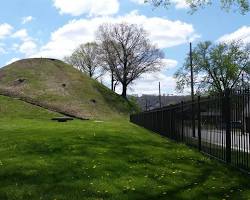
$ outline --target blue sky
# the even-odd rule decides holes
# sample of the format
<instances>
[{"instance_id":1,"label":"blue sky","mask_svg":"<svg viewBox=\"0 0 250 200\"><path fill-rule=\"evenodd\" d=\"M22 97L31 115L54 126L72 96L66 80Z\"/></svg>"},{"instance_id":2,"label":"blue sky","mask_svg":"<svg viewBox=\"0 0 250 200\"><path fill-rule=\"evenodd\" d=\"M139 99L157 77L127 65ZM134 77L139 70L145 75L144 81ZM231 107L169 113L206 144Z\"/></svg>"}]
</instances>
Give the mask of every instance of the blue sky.
<instances>
[{"instance_id":1,"label":"blue sky","mask_svg":"<svg viewBox=\"0 0 250 200\"><path fill-rule=\"evenodd\" d=\"M189 47L187 43L191 40L195 44L200 41L210 40L216 42L237 39L242 39L243 42L250 42L250 14L242 15L238 12L228 12L222 11L217 3L212 6L197 12L192 15L188 14L188 10L184 0L171 0L173 3L169 9L160 8L154 9L149 5L141 3L143 0L71 0L11 0L7 1L3 1L0 10L1 15L0 22L0 56L1 54L0 66L4 66L9 63L19 59L31 57L52 57L61 59L72 52L77 45L94 40L97 27L103 23L117 23L121 22L134 23L144 26L152 42L155 43L164 50L167 58L163 61L167 64L161 71L153 74L147 74L133 84L130 88L130 93L147 94L157 94L158 81L162 82L163 93L167 94L171 94L175 93L175 81L173 78L173 74L182 64ZM102 81L108 85L109 79L107 74Z\"/></svg>"}]
</instances>

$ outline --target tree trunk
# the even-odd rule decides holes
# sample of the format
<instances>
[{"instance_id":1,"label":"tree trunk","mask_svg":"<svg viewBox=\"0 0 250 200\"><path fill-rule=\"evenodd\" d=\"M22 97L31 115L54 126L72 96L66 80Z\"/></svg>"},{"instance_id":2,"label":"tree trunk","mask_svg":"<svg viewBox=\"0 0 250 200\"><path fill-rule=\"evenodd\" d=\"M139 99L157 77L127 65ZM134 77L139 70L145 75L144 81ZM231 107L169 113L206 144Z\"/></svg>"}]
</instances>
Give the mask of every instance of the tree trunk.
<instances>
[{"instance_id":1,"label":"tree trunk","mask_svg":"<svg viewBox=\"0 0 250 200\"><path fill-rule=\"evenodd\" d=\"M114 91L114 73L112 69L111 74L111 90Z\"/></svg>"},{"instance_id":2,"label":"tree trunk","mask_svg":"<svg viewBox=\"0 0 250 200\"><path fill-rule=\"evenodd\" d=\"M126 84L122 84L122 97L126 99L127 99L127 85Z\"/></svg>"},{"instance_id":3,"label":"tree trunk","mask_svg":"<svg viewBox=\"0 0 250 200\"><path fill-rule=\"evenodd\" d=\"M118 85L118 81L114 81L114 93L116 90L116 86Z\"/></svg>"}]
</instances>

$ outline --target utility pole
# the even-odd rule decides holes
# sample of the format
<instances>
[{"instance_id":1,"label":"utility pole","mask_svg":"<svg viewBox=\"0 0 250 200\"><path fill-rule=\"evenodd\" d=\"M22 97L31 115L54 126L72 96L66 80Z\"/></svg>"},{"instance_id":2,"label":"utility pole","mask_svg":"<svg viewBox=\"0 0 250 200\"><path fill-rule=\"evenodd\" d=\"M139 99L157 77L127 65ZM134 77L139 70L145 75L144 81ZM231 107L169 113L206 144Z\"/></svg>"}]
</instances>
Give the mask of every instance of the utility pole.
<instances>
[{"instance_id":1,"label":"utility pole","mask_svg":"<svg viewBox=\"0 0 250 200\"><path fill-rule=\"evenodd\" d=\"M192 44L190 41L190 62L191 78L191 92L192 108L192 136L195 137L195 118L194 103L194 84L193 69L193 61L192 48Z\"/></svg>"},{"instance_id":2,"label":"utility pole","mask_svg":"<svg viewBox=\"0 0 250 200\"><path fill-rule=\"evenodd\" d=\"M193 63L192 48L192 44L190 41L190 62L191 76L191 98L193 102L194 100L194 87L193 72Z\"/></svg>"},{"instance_id":3,"label":"utility pole","mask_svg":"<svg viewBox=\"0 0 250 200\"><path fill-rule=\"evenodd\" d=\"M162 107L161 100L161 86L159 81L159 103L160 109Z\"/></svg>"}]
</instances>

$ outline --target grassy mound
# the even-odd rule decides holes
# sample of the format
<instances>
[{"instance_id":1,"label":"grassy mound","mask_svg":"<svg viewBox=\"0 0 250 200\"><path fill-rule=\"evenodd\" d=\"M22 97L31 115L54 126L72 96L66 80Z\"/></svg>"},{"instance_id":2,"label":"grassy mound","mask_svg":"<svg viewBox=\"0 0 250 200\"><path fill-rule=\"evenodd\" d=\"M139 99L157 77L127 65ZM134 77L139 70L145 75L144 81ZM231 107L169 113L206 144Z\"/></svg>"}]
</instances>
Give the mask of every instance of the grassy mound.
<instances>
[{"instance_id":1,"label":"grassy mound","mask_svg":"<svg viewBox=\"0 0 250 200\"><path fill-rule=\"evenodd\" d=\"M134 108L131 104L101 84L96 81L91 79L77 70L61 61L52 59L35 58L37 59L27 59L15 62L7 66L0 69L0 93L14 97L18 97L28 102L34 103L36 104L55 111L82 118L109 119L127 115Z\"/></svg>"}]
</instances>

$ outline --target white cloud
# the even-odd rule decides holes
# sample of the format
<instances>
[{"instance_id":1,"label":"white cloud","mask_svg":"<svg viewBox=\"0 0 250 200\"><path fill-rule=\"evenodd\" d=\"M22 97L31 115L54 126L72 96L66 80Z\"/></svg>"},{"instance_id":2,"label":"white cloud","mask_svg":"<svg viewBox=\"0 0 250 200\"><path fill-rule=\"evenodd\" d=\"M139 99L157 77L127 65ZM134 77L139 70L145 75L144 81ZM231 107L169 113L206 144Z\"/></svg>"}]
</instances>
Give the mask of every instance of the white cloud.
<instances>
[{"instance_id":1,"label":"white cloud","mask_svg":"<svg viewBox=\"0 0 250 200\"><path fill-rule=\"evenodd\" d=\"M13 58L7 62L6 63L5 65L8 65L16 61L20 60L20 58L17 58L15 57Z\"/></svg>"},{"instance_id":2,"label":"white cloud","mask_svg":"<svg viewBox=\"0 0 250 200\"><path fill-rule=\"evenodd\" d=\"M32 55L37 52L37 45L33 39L29 36L27 30L25 29L20 29L12 35L12 38L20 39L23 42L20 44L15 43L12 47L13 49L18 51L23 54L27 57L31 56Z\"/></svg>"},{"instance_id":3,"label":"white cloud","mask_svg":"<svg viewBox=\"0 0 250 200\"><path fill-rule=\"evenodd\" d=\"M140 4L140 5L145 3L145 0L130 0L130 1L135 3Z\"/></svg>"},{"instance_id":4,"label":"white cloud","mask_svg":"<svg viewBox=\"0 0 250 200\"><path fill-rule=\"evenodd\" d=\"M169 92L173 93L176 86L176 81L172 76L168 76L163 73L159 72L160 73L150 74L146 75L136 81L129 89L128 93L131 94L137 94L140 96L143 94L148 94L157 95L158 93L158 87L159 81L161 84L161 88L162 94L165 94Z\"/></svg>"},{"instance_id":5,"label":"white cloud","mask_svg":"<svg viewBox=\"0 0 250 200\"><path fill-rule=\"evenodd\" d=\"M4 54L7 53L5 49L2 47L0 47L0 54Z\"/></svg>"},{"instance_id":6,"label":"white cloud","mask_svg":"<svg viewBox=\"0 0 250 200\"><path fill-rule=\"evenodd\" d=\"M19 47L19 51L24 54L28 57L35 53L37 51L37 47L36 43L30 40L31 41L26 41L22 43Z\"/></svg>"},{"instance_id":7,"label":"white cloud","mask_svg":"<svg viewBox=\"0 0 250 200\"><path fill-rule=\"evenodd\" d=\"M169 59L162 59L164 68L167 69L171 69L175 68L178 64L178 61L177 60Z\"/></svg>"},{"instance_id":8,"label":"white cloud","mask_svg":"<svg viewBox=\"0 0 250 200\"><path fill-rule=\"evenodd\" d=\"M16 51L14 52L18 51L19 44L17 43L13 43L15 44L12 44L10 49L13 51Z\"/></svg>"},{"instance_id":9,"label":"white cloud","mask_svg":"<svg viewBox=\"0 0 250 200\"><path fill-rule=\"evenodd\" d=\"M199 37L196 33L192 25L181 21L173 21L166 19L158 17L147 17L143 15L138 14L138 12L134 11L124 16L110 17L97 17L86 19L73 20L68 23L57 30L51 34L51 38L49 42L40 49L36 56L61 58L65 56L70 54L79 44L92 41L95 39L95 34L99 26L104 23L120 23L124 22L131 23L135 23L144 27L147 32L149 33L149 37L153 43L155 43L161 48L166 48L176 46L182 44Z\"/></svg>"},{"instance_id":10,"label":"white cloud","mask_svg":"<svg viewBox=\"0 0 250 200\"><path fill-rule=\"evenodd\" d=\"M34 20L34 17L30 16L25 16L27 17L23 17L22 20L22 24L25 24L30 22Z\"/></svg>"},{"instance_id":11,"label":"white cloud","mask_svg":"<svg viewBox=\"0 0 250 200\"><path fill-rule=\"evenodd\" d=\"M117 0L99 0L98 2L93 0L72 0L74 1L66 0L53 0L54 4L55 7L59 10L60 14L69 14L74 16L78 16L83 14L87 14L91 16L101 15L105 15L116 14L119 10L119 1Z\"/></svg>"},{"instance_id":12,"label":"white cloud","mask_svg":"<svg viewBox=\"0 0 250 200\"><path fill-rule=\"evenodd\" d=\"M6 48L6 47L5 43L0 43L0 54L4 54L8 53L5 48Z\"/></svg>"},{"instance_id":13,"label":"white cloud","mask_svg":"<svg viewBox=\"0 0 250 200\"><path fill-rule=\"evenodd\" d=\"M20 39L24 41L29 40L30 40L30 37L29 37L26 29L21 29L17 31L11 36L14 38Z\"/></svg>"},{"instance_id":14,"label":"white cloud","mask_svg":"<svg viewBox=\"0 0 250 200\"><path fill-rule=\"evenodd\" d=\"M157 94L158 90L158 86L159 82L161 83L162 93L165 93L173 90L176 86L176 80L171 76L166 75L166 71L169 69L174 68L176 67L178 63L176 60L168 59L164 59L165 67L160 71L153 73L147 73L137 80L131 86L128 91L131 95L133 93L141 95L144 94Z\"/></svg>"},{"instance_id":15,"label":"white cloud","mask_svg":"<svg viewBox=\"0 0 250 200\"><path fill-rule=\"evenodd\" d=\"M6 23L2 23L4 24L0 24L0 39L5 38L5 37L10 35L13 29L14 28L10 25Z\"/></svg>"},{"instance_id":16,"label":"white cloud","mask_svg":"<svg viewBox=\"0 0 250 200\"><path fill-rule=\"evenodd\" d=\"M250 26L244 26L240 28L234 32L229 34L227 34L221 37L216 41L220 42L229 42L240 40L245 43L250 43Z\"/></svg>"}]
</instances>

